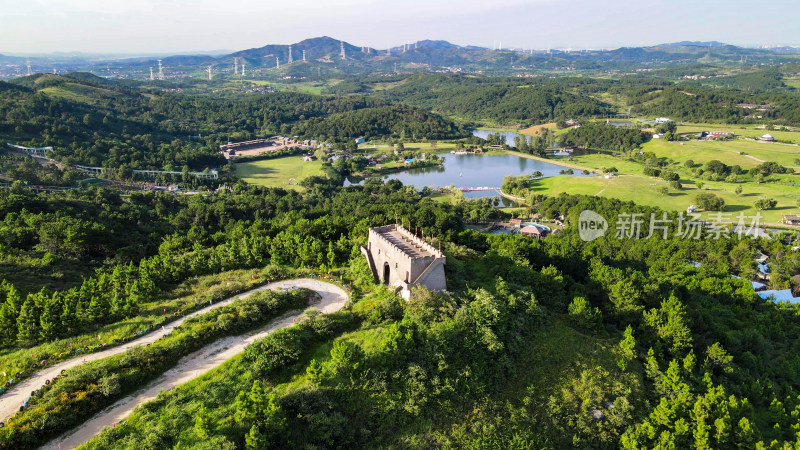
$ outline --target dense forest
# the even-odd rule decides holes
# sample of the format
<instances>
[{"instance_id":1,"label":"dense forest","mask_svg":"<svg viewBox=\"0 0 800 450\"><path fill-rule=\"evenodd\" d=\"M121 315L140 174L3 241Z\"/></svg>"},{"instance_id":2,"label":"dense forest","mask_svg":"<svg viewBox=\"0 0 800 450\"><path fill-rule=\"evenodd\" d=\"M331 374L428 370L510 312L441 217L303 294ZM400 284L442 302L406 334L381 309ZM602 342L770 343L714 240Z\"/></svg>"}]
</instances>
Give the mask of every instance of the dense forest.
<instances>
[{"instance_id":1,"label":"dense forest","mask_svg":"<svg viewBox=\"0 0 800 450\"><path fill-rule=\"evenodd\" d=\"M730 275L752 276L755 256L759 251L773 258L772 285L786 288L800 268L800 256L782 241L759 239L603 239L584 243L573 226L543 242L520 236L490 236L465 229L466 221L498 218L488 203L439 204L396 182L373 181L344 189L326 184L312 185L308 195L240 186L232 193L185 198L154 194L139 195L134 203L167 231L167 238L143 240L163 243L132 265L111 265L72 290L21 293L10 283L3 284L4 314L19 306L18 321L4 322L5 349L75 334L137 313L138 299L159 294L171 283L196 275L271 264L285 267L340 268L364 299L336 318L310 318L302 325L273 335L255 344L217 380L168 394L117 428L104 432L95 447L195 445L207 439L216 446L420 446L649 447L660 445L687 447L754 445L759 441L793 442L796 422L798 320L793 307L760 301L748 283ZM393 221L396 214L443 239L450 293L421 293L409 304L374 285L357 246L366 242L366 227ZM125 392L89 383L59 381L1 431L5 447L28 446L80 420L53 402L58 395L76 399L75 408L91 412ZM614 224L620 211L662 216L659 210L590 197L563 196L538 200L534 209L547 218L564 217L574 224L581 209L596 210ZM24 210L62 209L67 199L50 193L6 200L6 216ZM112 361L101 371L81 373L80 377L126 375L136 360L127 359L124 366ZM301 376L299 390L284 390L282 383L294 376ZM307 353L303 349L320 345L330 350ZM108 202L111 211L130 206ZM371 422L370 428L342 425ZM98 310L110 312L101 318L91 315ZM349 331L347 341L336 337ZM44 222L59 223L54 215Z\"/></svg>"},{"instance_id":2,"label":"dense forest","mask_svg":"<svg viewBox=\"0 0 800 450\"><path fill-rule=\"evenodd\" d=\"M766 69L760 71L729 77L711 78L704 82L688 80L677 82L653 76L613 79L581 77L534 77L530 78L474 77L459 75L420 74L408 75L402 81L392 80L388 83L379 79L365 78L335 86L330 91L338 94L372 92L373 96L406 103L462 120L491 124L534 124L578 118L603 117L629 113L653 117L663 117L696 122L749 123L762 123L766 120L779 125L800 124L800 95L784 86L778 69ZM771 105L767 111L759 111L758 118L750 110L736 106L741 103Z\"/></svg>"},{"instance_id":3,"label":"dense forest","mask_svg":"<svg viewBox=\"0 0 800 450\"><path fill-rule=\"evenodd\" d=\"M199 313L149 345L73 367L35 389L17 413L0 425L0 449L36 448L70 430L174 368L181 359L218 340L246 335L293 310L298 317L200 378L157 396L89 442L88 448L673 448L790 448L797 444L800 421L800 316L796 305L761 299L751 283L762 269L755 259L767 257L770 289L799 289L800 260L797 233L775 233L772 239L723 233L703 239L685 239L677 212L597 197L564 194L549 198L536 191L542 173L505 178L503 190L525 196L525 206L503 211L489 197L475 200L374 177L343 188L344 179L371 170L369 153L330 160L322 149L315 173L284 189L248 185L228 169L213 188L183 195L82 185L69 191L35 192L18 181L0 188L0 398L44 368L132 341L191 313ZM102 165L124 175L134 168L197 170L225 165L217 150L220 143L279 134L328 141L351 150L356 136L382 142L387 159L415 157L442 139L452 145L506 144L501 134L463 139L475 122L527 125L581 118L580 128L542 129L534 136L515 139L516 150L541 156L560 145L623 152L644 165L643 174L679 183L680 174L653 153L637 152L650 133L583 119L627 113L708 122L800 124L800 104L778 71L766 69L723 81L672 81L657 77L495 77L431 74L395 74L348 79L319 95L291 92L250 95L194 95L102 79L89 74L37 75L0 84L0 139L22 144L54 146L57 165L42 167L33 159L7 153L0 156L3 179L77 186L79 178L66 164ZM398 222L410 223L444 251L448 291L415 290L408 301L374 279L362 251L370 227ZM291 284L303 276L334 284L350 296L345 308L331 315L308 308L318 297L306 288L259 293L212 310L206 306L281 279ZM767 160L748 170L716 159L682 166L708 181L790 174L794 169ZM544 239L488 233L492 224L528 213L565 227ZM579 215L586 209L602 215L611 226L605 236L589 242L579 237ZM642 237L633 239L618 227L628 213L640 214ZM740 102L770 105L758 120ZM423 150L405 151L414 140Z\"/></svg>"},{"instance_id":4,"label":"dense forest","mask_svg":"<svg viewBox=\"0 0 800 450\"><path fill-rule=\"evenodd\" d=\"M382 100L352 96L338 98L296 93L276 93L266 96L229 98L193 97L164 92L157 95L141 93L134 88L114 84L90 75L72 74L66 76L40 75L15 80L13 84L0 82L0 137L8 142L38 146L54 146L57 160L64 163L106 167L122 173L129 169L181 170L185 165L193 171L225 164L217 145L227 142L276 135L298 135L310 139L339 141L364 136L380 138L401 136L436 139L463 137L466 133L451 123L433 114L400 105L393 106Z\"/></svg>"}]
</instances>

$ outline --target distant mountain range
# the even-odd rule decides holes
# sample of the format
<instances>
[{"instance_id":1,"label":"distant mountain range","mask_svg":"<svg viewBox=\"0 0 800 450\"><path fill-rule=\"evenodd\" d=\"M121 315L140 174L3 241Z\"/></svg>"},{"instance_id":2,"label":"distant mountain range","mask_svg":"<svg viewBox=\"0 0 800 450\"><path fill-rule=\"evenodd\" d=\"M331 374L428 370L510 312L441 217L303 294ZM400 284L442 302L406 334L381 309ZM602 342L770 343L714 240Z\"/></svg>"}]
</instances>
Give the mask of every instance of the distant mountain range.
<instances>
[{"instance_id":1,"label":"distant mountain range","mask_svg":"<svg viewBox=\"0 0 800 450\"><path fill-rule=\"evenodd\" d=\"M654 47L673 47L684 46L707 47L723 47L729 45L718 41L679 41L681 42L670 43L658 45Z\"/></svg>"},{"instance_id":2,"label":"distant mountain range","mask_svg":"<svg viewBox=\"0 0 800 450\"><path fill-rule=\"evenodd\" d=\"M400 70L455 70L489 72L508 72L529 69L533 70L566 69L572 70L625 68L637 64L689 64L698 62L716 64L736 63L767 64L796 61L800 54L800 50L792 47L769 49L742 48L716 41L683 41L644 47L624 47L612 50L585 50L581 51L551 50L489 49L477 46L461 46L442 40L424 40L383 49L355 45L326 36L307 39L290 45L275 44L223 54L189 54L165 56L118 58L102 60L95 55L64 53L47 57L30 57L33 71L38 72L86 70L102 76L149 77L149 68L157 70L159 58L169 76L201 76L210 65L213 74L233 76L234 66L241 72L242 64L250 74L293 76L318 75L335 73L352 74ZM25 74L27 58L0 55L0 78Z\"/></svg>"}]
</instances>

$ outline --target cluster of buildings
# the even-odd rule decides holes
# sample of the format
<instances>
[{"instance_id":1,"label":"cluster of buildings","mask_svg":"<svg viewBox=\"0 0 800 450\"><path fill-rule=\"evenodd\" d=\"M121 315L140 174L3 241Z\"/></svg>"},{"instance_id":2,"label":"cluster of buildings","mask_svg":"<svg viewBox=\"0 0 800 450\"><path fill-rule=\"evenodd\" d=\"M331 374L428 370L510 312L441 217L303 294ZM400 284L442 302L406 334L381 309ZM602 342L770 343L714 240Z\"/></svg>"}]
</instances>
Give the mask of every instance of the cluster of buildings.
<instances>
[{"instance_id":1,"label":"cluster of buildings","mask_svg":"<svg viewBox=\"0 0 800 450\"><path fill-rule=\"evenodd\" d=\"M760 111L766 111L771 109L771 105L764 104L742 103L738 103L737 107L745 109L752 109Z\"/></svg>"},{"instance_id":2,"label":"cluster of buildings","mask_svg":"<svg viewBox=\"0 0 800 450\"><path fill-rule=\"evenodd\" d=\"M510 219L509 223L513 230L524 236L533 237L538 239L542 239L550 233L550 229L544 226L531 223L525 223L520 219Z\"/></svg>"},{"instance_id":3,"label":"cluster of buildings","mask_svg":"<svg viewBox=\"0 0 800 450\"><path fill-rule=\"evenodd\" d=\"M317 148L319 145L317 141L313 140L302 140L281 136L274 136L268 139L259 139L237 142L230 142L220 146L220 151L226 159L230 160L239 157L257 156L263 154L276 152L284 149L293 148L300 150Z\"/></svg>"}]
</instances>

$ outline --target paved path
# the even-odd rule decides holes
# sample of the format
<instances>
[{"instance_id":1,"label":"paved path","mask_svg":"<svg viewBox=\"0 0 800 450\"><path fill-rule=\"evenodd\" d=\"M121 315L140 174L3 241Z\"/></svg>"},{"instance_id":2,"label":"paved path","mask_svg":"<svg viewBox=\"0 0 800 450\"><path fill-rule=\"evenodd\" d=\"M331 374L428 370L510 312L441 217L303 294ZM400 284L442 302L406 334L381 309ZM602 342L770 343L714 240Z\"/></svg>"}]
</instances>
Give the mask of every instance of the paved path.
<instances>
[{"instance_id":1,"label":"paved path","mask_svg":"<svg viewBox=\"0 0 800 450\"><path fill-rule=\"evenodd\" d=\"M317 282L326 286L329 284L310 279L288 280L271 283L228 298L210 306L194 312L172 322L159 329L123 344L101 351L80 356L58 363L39 372L22 382L15 385L0 397L0 422L6 421L18 411L23 402L29 397L31 392L44 386L46 380L54 378L64 370L92 361L122 353L133 347L151 343L168 334L176 327L181 325L187 319L229 304L238 299L242 299L256 292L280 287L303 286L301 287L317 286Z\"/></svg>"},{"instance_id":2,"label":"paved path","mask_svg":"<svg viewBox=\"0 0 800 450\"><path fill-rule=\"evenodd\" d=\"M243 351L246 346L278 329L290 326L303 315L303 311L291 311L271 321L263 328L241 335L222 338L180 359L176 365L138 391L119 400L76 428L55 439L41 448L50 449L73 449L94 437L106 426L112 426L127 417L137 406L154 399L162 389L166 391L202 375ZM315 307L323 313L337 312L347 303L348 295L344 290L335 285L318 280L306 278L276 282L242 294L227 301L243 297L260 290L296 286L315 290L320 296L320 301L309 306Z\"/></svg>"}]
</instances>

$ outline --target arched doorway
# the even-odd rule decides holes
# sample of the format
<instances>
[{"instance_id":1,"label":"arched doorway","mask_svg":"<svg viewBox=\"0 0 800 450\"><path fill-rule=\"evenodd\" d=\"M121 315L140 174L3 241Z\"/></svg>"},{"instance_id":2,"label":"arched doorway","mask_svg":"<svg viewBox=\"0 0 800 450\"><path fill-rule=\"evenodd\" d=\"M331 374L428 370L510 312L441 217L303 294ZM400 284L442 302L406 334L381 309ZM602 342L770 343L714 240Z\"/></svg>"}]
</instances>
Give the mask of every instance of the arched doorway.
<instances>
[{"instance_id":1,"label":"arched doorway","mask_svg":"<svg viewBox=\"0 0 800 450\"><path fill-rule=\"evenodd\" d=\"M387 261L384 265L383 276L383 280L384 284L388 285L389 284L390 274L390 267Z\"/></svg>"}]
</instances>

